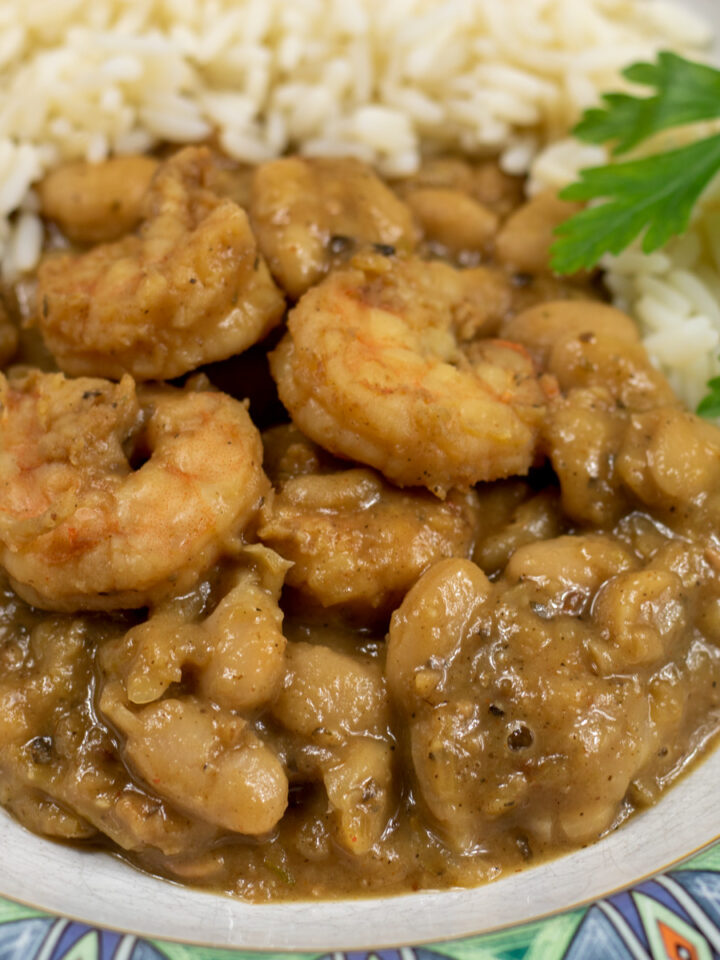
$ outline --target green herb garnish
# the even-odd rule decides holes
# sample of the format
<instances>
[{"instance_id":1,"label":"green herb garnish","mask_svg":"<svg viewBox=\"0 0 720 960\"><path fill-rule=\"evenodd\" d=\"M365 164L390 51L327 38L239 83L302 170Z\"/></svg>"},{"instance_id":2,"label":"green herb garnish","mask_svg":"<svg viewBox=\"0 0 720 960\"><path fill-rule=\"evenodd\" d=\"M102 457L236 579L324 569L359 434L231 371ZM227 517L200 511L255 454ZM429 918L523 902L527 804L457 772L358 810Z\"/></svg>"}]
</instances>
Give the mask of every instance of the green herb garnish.
<instances>
[{"instance_id":1,"label":"green herb garnish","mask_svg":"<svg viewBox=\"0 0 720 960\"><path fill-rule=\"evenodd\" d=\"M587 142L599 144L617 140L613 153L617 155L626 152L660 131L685 124L717 118L720 114L720 71L707 65L689 61L671 52L663 52L658 55L657 63L636 63L623 70L623 76L633 83L655 89L656 93L649 97L638 97L623 93L609 93L602 97L605 107L587 110L574 132L577 137Z\"/></svg>"},{"instance_id":2,"label":"green herb garnish","mask_svg":"<svg viewBox=\"0 0 720 960\"><path fill-rule=\"evenodd\" d=\"M707 418L716 418L720 417L720 377L716 377L707 382L709 393L699 402L696 412L700 415Z\"/></svg>"},{"instance_id":3,"label":"green herb garnish","mask_svg":"<svg viewBox=\"0 0 720 960\"><path fill-rule=\"evenodd\" d=\"M618 254L644 232L642 248L646 254L662 247L672 236L685 232L695 203L720 168L720 135L714 135L681 148L640 159L582 170L580 181L560 192L561 198L574 201L605 200L575 215L556 229L558 239L551 250L551 267L562 275L594 267L605 253ZM636 63L623 72L629 81L655 89L654 95L641 97L620 93L605 94L603 107L587 110L574 132L580 139L594 144L615 141L614 155L621 155L661 131L681 125L720 117L720 70L684 59L674 53L662 52L655 63Z\"/></svg>"},{"instance_id":4,"label":"green herb garnish","mask_svg":"<svg viewBox=\"0 0 720 960\"><path fill-rule=\"evenodd\" d=\"M587 208L555 229L558 238L551 250L551 266L557 274L567 274L594 267L606 253L619 254L642 234L642 251L648 254L664 246L673 236L682 234L687 228L696 202L720 169L720 133L679 148L638 159L582 170L579 181L560 192L560 198L577 202L605 201ZM582 141L598 144L614 142L613 156L620 156L663 130L720 117L720 70L684 59L674 53L661 52L656 63L635 63L622 72L629 81L655 90L651 96L640 97L618 92L603 95L604 106L587 110L573 132ZM720 418L720 376L708 381L708 393L696 408L699 415L710 418Z\"/></svg>"},{"instance_id":5,"label":"green herb garnish","mask_svg":"<svg viewBox=\"0 0 720 960\"><path fill-rule=\"evenodd\" d=\"M290 886L294 885L296 881L290 872L283 866L274 862L268 858L263 858L263 865L269 870L278 876L279 879L284 883Z\"/></svg>"},{"instance_id":6,"label":"green herb garnish","mask_svg":"<svg viewBox=\"0 0 720 960\"><path fill-rule=\"evenodd\" d=\"M645 230L641 249L647 254L664 246L672 237L686 230L695 203L720 168L720 133L685 147L639 160L583 170L579 181L560 192L561 198L574 201L587 201L606 197L608 202L584 210L559 226L555 232L560 238L552 248L551 267L558 273L572 273L595 266L605 253L619 254Z\"/></svg>"}]
</instances>

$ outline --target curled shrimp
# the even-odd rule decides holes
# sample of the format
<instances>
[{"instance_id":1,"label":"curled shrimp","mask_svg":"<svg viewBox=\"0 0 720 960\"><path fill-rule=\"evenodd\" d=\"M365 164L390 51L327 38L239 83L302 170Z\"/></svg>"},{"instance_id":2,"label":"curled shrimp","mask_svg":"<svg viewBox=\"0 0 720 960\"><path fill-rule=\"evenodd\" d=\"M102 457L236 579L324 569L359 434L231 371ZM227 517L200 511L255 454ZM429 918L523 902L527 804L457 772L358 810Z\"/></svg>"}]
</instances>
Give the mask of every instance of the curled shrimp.
<instances>
[{"instance_id":1,"label":"curled shrimp","mask_svg":"<svg viewBox=\"0 0 720 960\"><path fill-rule=\"evenodd\" d=\"M425 569L443 556L470 556L480 525L480 505L475 491L452 491L444 502L422 489L397 490L374 471L335 461L291 426L278 426L263 434L266 469L275 489L265 501L259 515L258 538L293 563L286 580L286 601L344 612L348 616L381 622L398 606L404 595Z\"/></svg>"},{"instance_id":2,"label":"curled shrimp","mask_svg":"<svg viewBox=\"0 0 720 960\"><path fill-rule=\"evenodd\" d=\"M277 601L288 564L266 547L248 546L227 581L216 586L223 595L214 607L209 582L192 594L163 603L142 623L102 649L101 660L103 683L98 706L123 737L122 757L150 789L182 810L220 828L249 835L267 833L281 818L287 805L288 783L282 761L256 730L249 715L274 699L285 675L284 657L286 642L281 629L282 615Z\"/></svg>"},{"instance_id":3,"label":"curled shrimp","mask_svg":"<svg viewBox=\"0 0 720 960\"><path fill-rule=\"evenodd\" d=\"M219 197L211 188L213 162L207 148L185 148L160 166L144 198L140 230L111 243L101 244L84 253L47 257L38 270L39 323L44 337L60 368L71 374L118 378L127 371L140 380L173 378L206 363L227 358L252 346L281 320L285 304L259 252L245 212L236 203Z\"/></svg>"},{"instance_id":4,"label":"curled shrimp","mask_svg":"<svg viewBox=\"0 0 720 960\"><path fill-rule=\"evenodd\" d=\"M0 680L0 776L9 790L9 807L21 821L37 832L65 840L91 839L102 833L125 850L162 851L167 857L176 857L191 845L195 850L214 840L217 830L205 822L194 821L161 804L157 797L140 792L118 755L110 732L95 719L92 699L78 696L91 682L94 647L112 646L120 626L108 619L41 615L25 610L26 641L6 643L15 653L4 657ZM0 589L7 608L25 606L11 594L0 574ZM42 742L42 756L32 748Z\"/></svg>"},{"instance_id":5,"label":"curled shrimp","mask_svg":"<svg viewBox=\"0 0 720 960\"><path fill-rule=\"evenodd\" d=\"M59 610L134 608L190 587L255 513L266 490L260 437L242 404L219 392L186 392L167 387L137 389L130 376L115 384L96 378L67 379L62 375L35 372L18 379L0 379L0 559L19 595L40 608Z\"/></svg>"},{"instance_id":6,"label":"curled shrimp","mask_svg":"<svg viewBox=\"0 0 720 960\"><path fill-rule=\"evenodd\" d=\"M442 263L367 255L355 258L350 269L336 271L305 295L289 316L289 331L271 356L271 367L282 401L302 431L332 453L370 465L401 486L425 486L441 497L451 488L527 472L535 460L539 425L544 403L543 390L532 369L522 369L523 394L507 387L519 360L515 350L494 350L494 359L467 357L462 348L461 331L482 329L484 269L458 271ZM511 361L498 386L490 368L502 357ZM535 388L528 404L529 387Z\"/></svg>"},{"instance_id":7,"label":"curled shrimp","mask_svg":"<svg viewBox=\"0 0 720 960\"><path fill-rule=\"evenodd\" d=\"M148 620L129 631L123 642L117 668L122 670L129 702L140 705L160 699L172 684L181 682L184 675L191 671L195 688L200 695L227 709L245 711L258 709L274 698L284 675L284 656L286 641L281 628L283 616L278 601L285 574L290 564L270 549L257 544L242 547L241 555L215 585L208 579L190 594L165 601L154 609ZM217 592L221 595L217 602L214 597Z\"/></svg>"}]
</instances>

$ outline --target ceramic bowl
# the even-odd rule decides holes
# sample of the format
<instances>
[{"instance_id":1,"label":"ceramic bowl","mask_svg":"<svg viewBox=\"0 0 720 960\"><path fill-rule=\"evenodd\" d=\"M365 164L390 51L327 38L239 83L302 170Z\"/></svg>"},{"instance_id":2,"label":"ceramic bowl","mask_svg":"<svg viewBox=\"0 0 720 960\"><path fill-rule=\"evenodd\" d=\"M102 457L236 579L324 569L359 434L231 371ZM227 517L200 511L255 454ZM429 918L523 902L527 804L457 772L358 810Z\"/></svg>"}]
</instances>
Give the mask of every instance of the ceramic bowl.
<instances>
[{"instance_id":1,"label":"ceramic bowl","mask_svg":"<svg viewBox=\"0 0 720 960\"><path fill-rule=\"evenodd\" d=\"M460 960L595 960L653 958L709 960L720 952L720 810L717 785L720 781L720 752L715 752L682 780L661 802L594 846L531 868L481 888L342 902L253 905L197 891L146 876L111 856L47 842L27 832L0 810L0 960L257 960L258 950L280 960L335 955L334 960L372 955L385 960L431 960L436 956ZM683 0L716 23L720 34L719 0Z\"/></svg>"}]
</instances>

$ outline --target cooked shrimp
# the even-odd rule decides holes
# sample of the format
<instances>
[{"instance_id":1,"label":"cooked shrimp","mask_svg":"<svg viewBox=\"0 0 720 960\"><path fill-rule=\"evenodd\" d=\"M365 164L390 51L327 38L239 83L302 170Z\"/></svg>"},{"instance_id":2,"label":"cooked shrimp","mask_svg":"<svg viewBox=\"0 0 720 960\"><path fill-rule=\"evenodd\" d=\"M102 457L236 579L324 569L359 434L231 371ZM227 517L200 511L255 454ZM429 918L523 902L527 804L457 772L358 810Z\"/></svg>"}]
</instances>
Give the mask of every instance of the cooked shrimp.
<instances>
[{"instance_id":1,"label":"cooked shrimp","mask_svg":"<svg viewBox=\"0 0 720 960\"><path fill-rule=\"evenodd\" d=\"M125 738L121 748L124 759L152 790L181 809L222 828L245 834L262 834L273 828L283 815L287 802L288 784L282 763L274 751L265 744L246 715L274 699L284 676L285 639L281 630L282 614L277 603L287 563L268 549L255 545L244 552L249 565L238 566L232 574L229 589L209 615L195 609L209 603L205 589L163 604L147 621L103 648L100 659L104 681L99 702L100 708ZM182 683L182 694L168 694L169 686Z\"/></svg>"},{"instance_id":2,"label":"cooked shrimp","mask_svg":"<svg viewBox=\"0 0 720 960\"><path fill-rule=\"evenodd\" d=\"M285 302L273 282L253 236L245 212L230 199L221 199L207 186L211 178L211 154L206 148L185 148L160 167L143 201L143 221L138 233L80 254L49 256L39 267L39 324L59 367L70 374L118 377L128 371L138 380L174 378L205 363L238 354L262 338L282 317Z\"/></svg>"},{"instance_id":3,"label":"cooked shrimp","mask_svg":"<svg viewBox=\"0 0 720 960\"><path fill-rule=\"evenodd\" d=\"M103 651L103 662L122 676L129 703L141 705L160 699L171 684L179 682L191 670L197 692L221 707L231 710L255 710L275 698L284 674L284 653L286 642L281 627L283 616L278 604L283 578L290 564L271 550L259 545L245 547L239 560L246 561L235 565L217 586L223 596L208 614L210 582L205 581L197 591L161 603L146 621L129 631L112 652Z\"/></svg>"},{"instance_id":4,"label":"cooked shrimp","mask_svg":"<svg viewBox=\"0 0 720 960\"><path fill-rule=\"evenodd\" d=\"M151 797L140 793L117 754L110 731L96 719L93 705L86 693L93 680L93 649L113 642L119 626L108 621L59 615L43 617L27 610L22 616L24 627L12 641L7 633L0 649L0 775L9 795L11 809L30 827L60 839L86 839L102 833L126 850L154 849L172 857L191 846L196 848L213 840L218 831L205 822L193 822ZM7 590L0 576L0 590L10 605L25 606Z\"/></svg>"},{"instance_id":5,"label":"cooked shrimp","mask_svg":"<svg viewBox=\"0 0 720 960\"><path fill-rule=\"evenodd\" d=\"M184 392L170 388L137 389L129 376L116 385L100 379L67 380L63 375L35 373L13 380L0 379L0 559L19 594L38 607L60 610L129 608L142 606L163 596L188 588L255 512L268 484L261 468L261 440L243 405L218 392ZM130 461L149 455L147 461L134 471Z\"/></svg>"},{"instance_id":6,"label":"cooked shrimp","mask_svg":"<svg viewBox=\"0 0 720 960\"><path fill-rule=\"evenodd\" d=\"M530 411L502 386L498 393L486 371L479 377L461 350L457 331L473 327L473 316L483 314L483 304L474 299L475 270L457 271L443 263L366 256L355 260L349 269L337 271L304 296L289 318L289 332L271 356L271 367L281 399L301 430L331 452L377 468L396 484L425 486L441 497L451 488L527 472L536 457L538 409Z\"/></svg>"},{"instance_id":7,"label":"cooked shrimp","mask_svg":"<svg viewBox=\"0 0 720 960\"><path fill-rule=\"evenodd\" d=\"M96 164L81 161L67 164L49 173L38 186L42 215L55 221L67 238L80 243L95 243L115 240L136 227L142 216L142 203L159 162L148 156L118 156Z\"/></svg>"},{"instance_id":8,"label":"cooked shrimp","mask_svg":"<svg viewBox=\"0 0 720 960\"><path fill-rule=\"evenodd\" d=\"M469 361L476 376L492 395L513 406L523 421L540 427L548 396L555 393L555 382L550 378L538 378L537 369L530 354L521 344L501 339L480 339L470 344L465 350L465 355Z\"/></svg>"},{"instance_id":9,"label":"cooked shrimp","mask_svg":"<svg viewBox=\"0 0 720 960\"><path fill-rule=\"evenodd\" d=\"M280 479L268 465L269 476L279 489L262 505L258 537L292 563L286 580L298 598L313 605L345 611L367 622L388 617L423 571L435 561L448 556L470 556L479 524L479 502L475 491L452 491L445 501L440 501L425 490L398 490L373 471L338 462L321 451L292 427L279 426L264 434L264 447L275 447L269 463L278 468ZM278 457L277 447L285 446L285 456ZM314 470L306 471L313 458L317 462Z\"/></svg>"},{"instance_id":10,"label":"cooked shrimp","mask_svg":"<svg viewBox=\"0 0 720 960\"><path fill-rule=\"evenodd\" d=\"M313 158L287 157L258 166L253 184L250 213L260 248L279 284L295 300L327 273L330 268L346 261L353 252L364 245L377 244L407 252L413 249L415 241L413 218L409 209L375 174L370 167L353 158Z\"/></svg>"}]
</instances>

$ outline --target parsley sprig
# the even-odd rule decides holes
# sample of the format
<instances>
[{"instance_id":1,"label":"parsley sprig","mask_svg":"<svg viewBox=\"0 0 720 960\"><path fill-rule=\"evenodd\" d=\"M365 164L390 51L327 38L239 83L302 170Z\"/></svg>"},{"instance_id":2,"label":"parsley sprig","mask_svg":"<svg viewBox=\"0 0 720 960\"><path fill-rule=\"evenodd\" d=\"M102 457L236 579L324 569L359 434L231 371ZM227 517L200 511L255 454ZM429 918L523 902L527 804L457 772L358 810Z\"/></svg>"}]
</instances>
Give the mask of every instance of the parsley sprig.
<instances>
[{"instance_id":1,"label":"parsley sprig","mask_svg":"<svg viewBox=\"0 0 720 960\"><path fill-rule=\"evenodd\" d=\"M720 133L679 148L641 158L582 170L579 181L560 192L561 199L583 202L598 201L560 225L555 232L558 238L551 250L551 265L558 274L567 274L594 267L605 253L619 254L642 234L642 251L650 254L687 229L696 202L720 169ZM594 144L614 143L613 157L621 156L656 134L675 127L720 118L720 70L687 60L671 52L662 52L655 63L635 63L622 73L631 82L654 90L653 95L640 97L624 93L605 93L603 106L586 111L573 133L581 140ZM708 393L697 406L697 413L707 418L720 418L720 376L708 381Z\"/></svg>"},{"instance_id":2,"label":"parsley sprig","mask_svg":"<svg viewBox=\"0 0 720 960\"><path fill-rule=\"evenodd\" d=\"M587 201L607 197L607 203L587 208L562 224L555 231L560 238L553 246L551 265L557 273L572 273L595 266L605 253L619 254L644 231L642 250L650 253L664 246L672 237L685 231L693 208L701 194L720 169L720 134L678 149L639 160L588 169L582 172L582 180L563 190L560 195L564 200Z\"/></svg>"},{"instance_id":3,"label":"parsley sprig","mask_svg":"<svg viewBox=\"0 0 720 960\"><path fill-rule=\"evenodd\" d=\"M720 114L720 71L707 65L689 61L671 52L660 52L656 63L636 63L623 70L623 76L633 84L656 89L654 95L643 98L623 93L607 93L602 98L606 106L588 110L574 131L576 136L587 142L599 144L617 141L613 153L617 155L627 152L651 136L669 128L715 118Z\"/></svg>"},{"instance_id":4,"label":"parsley sprig","mask_svg":"<svg viewBox=\"0 0 720 960\"><path fill-rule=\"evenodd\" d=\"M708 381L707 385L709 393L699 402L696 412L701 416L714 419L720 417L720 377L716 377Z\"/></svg>"},{"instance_id":5,"label":"parsley sprig","mask_svg":"<svg viewBox=\"0 0 720 960\"><path fill-rule=\"evenodd\" d=\"M564 274L594 267L605 253L618 254L643 233L642 251L649 253L662 247L672 236L685 232L695 203L720 168L720 134L699 140L687 146L635 160L582 170L581 179L561 192L561 198L576 201L606 201L582 211L556 228L558 239L551 250L551 264L556 273ZM654 89L654 95L641 97L623 93L604 94L604 106L586 111L573 133L579 138L589 143L615 142L613 156L620 156L657 133L680 125L720 118L720 69L689 61L671 52L662 52L655 63L636 63L623 72L628 81Z\"/></svg>"}]
</instances>

